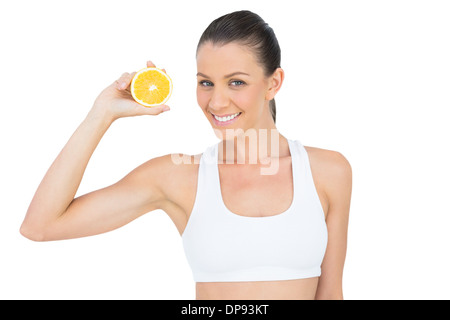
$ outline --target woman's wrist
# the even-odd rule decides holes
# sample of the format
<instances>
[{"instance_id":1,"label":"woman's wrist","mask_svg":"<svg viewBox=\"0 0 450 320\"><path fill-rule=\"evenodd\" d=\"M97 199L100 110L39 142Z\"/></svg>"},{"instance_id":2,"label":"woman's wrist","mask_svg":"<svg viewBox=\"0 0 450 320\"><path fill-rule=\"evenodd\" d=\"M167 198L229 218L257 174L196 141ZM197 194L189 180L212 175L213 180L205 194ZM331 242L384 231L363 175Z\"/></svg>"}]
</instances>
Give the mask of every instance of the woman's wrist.
<instances>
[{"instance_id":1,"label":"woman's wrist","mask_svg":"<svg viewBox=\"0 0 450 320\"><path fill-rule=\"evenodd\" d=\"M107 108L103 107L100 105L95 105L94 103L94 105L87 115L85 119L85 121L94 122L102 126L110 127L109 126L117 119L114 117L108 112Z\"/></svg>"}]
</instances>

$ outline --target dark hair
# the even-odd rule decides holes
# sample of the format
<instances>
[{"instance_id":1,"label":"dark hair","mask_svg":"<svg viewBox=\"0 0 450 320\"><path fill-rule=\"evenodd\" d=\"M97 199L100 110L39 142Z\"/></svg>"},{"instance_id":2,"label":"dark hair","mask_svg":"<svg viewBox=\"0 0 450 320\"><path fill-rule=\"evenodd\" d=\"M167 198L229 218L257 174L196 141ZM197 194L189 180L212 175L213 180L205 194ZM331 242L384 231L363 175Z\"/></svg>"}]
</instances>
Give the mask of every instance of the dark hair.
<instances>
[{"instance_id":1,"label":"dark hair","mask_svg":"<svg viewBox=\"0 0 450 320\"><path fill-rule=\"evenodd\" d=\"M266 78L271 75L280 67L281 59L281 51L278 41L272 28L258 15L250 11L243 10L230 13L216 19L209 25L200 38L197 48L197 52L202 44L209 41L214 44L223 45L233 42L237 42L247 46L252 49L259 64L263 66ZM272 117L275 123L276 119L276 106L275 101L273 98L269 104Z\"/></svg>"}]
</instances>

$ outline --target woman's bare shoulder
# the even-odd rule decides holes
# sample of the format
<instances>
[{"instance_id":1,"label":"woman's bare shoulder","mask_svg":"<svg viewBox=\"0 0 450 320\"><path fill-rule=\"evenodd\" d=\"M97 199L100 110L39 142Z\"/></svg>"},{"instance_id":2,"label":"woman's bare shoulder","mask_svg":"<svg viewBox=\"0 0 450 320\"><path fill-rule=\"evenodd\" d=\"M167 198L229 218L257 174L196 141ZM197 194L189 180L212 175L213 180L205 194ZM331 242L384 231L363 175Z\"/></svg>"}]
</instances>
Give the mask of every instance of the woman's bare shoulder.
<instances>
[{"instance_id":1,"label":"woman's bare shoulder","mask_svg":"<svg viewBox=\"0 0 450 320\"><path fill-rule=\"evenodd\" d=\"M318 167L322 170L325 169L335 171L336 174L348 174L351 170L351 166L349 162L345 156L341 153L337 151L308 146L305 146L312 166Z\"/></svg>"},{"instance_id":2,"label":"woman's bare shoulder","mask_svg":"<svg viewBox=\"0 0 450 320\"><path fill-rule=\"evenodd\" d=\"M167 154L153 158L145 162L132 171L129 175L135 177L135 180L138 180L143 187L146 186L158 189L164 193L167 198L171 198L174 193L177 193L177 190L185 190L185 187L193 187L193 184L196 184L196 180L199 162L201 155L172 154Z\"/></svg>"},{"instance_id":3,"label":"woman's bare shoulder","mask_svg":"<svg viewBox=\"0 0 450 320\"><path fill-rule=\"evenodd\" d=\"M342 200L342 199L350 197L352 185L352 168L349 161L341 152L314 147L309 146L305 146L309 158L311 169L314 179L320 187L325 193L329 203Z\"/></svg>"},{"instance_id":4,"label":"woman's bare shoulder","mask_svg":"<svg viewBox=\"0 0 450 320\"><path fill-rule=\"evenodd\" d=\"M186 195L187 189L195 190L197 183L198 171L200 159L202 154L190 155L179 153L175 153L173 154L167 154L151 160L152 166L154 165L153 170L157 172L160 187L169 199L177 202Z\"/></svg>"},{"instance_id":5,"label":"woman's bare shoulder","mask_svg":"<svg viewBox=\"0 0 450 320\"><path fill-rule=\"evenodd\" d=\"M188 174L198 168L198 160L201 155L170 154L164 155L152 158L143 163L134 170L139 176L146 177L144 176L151 177L155 179L161 179L166 180L176 178L184 174Z\"/></svg>"}]
</instances>

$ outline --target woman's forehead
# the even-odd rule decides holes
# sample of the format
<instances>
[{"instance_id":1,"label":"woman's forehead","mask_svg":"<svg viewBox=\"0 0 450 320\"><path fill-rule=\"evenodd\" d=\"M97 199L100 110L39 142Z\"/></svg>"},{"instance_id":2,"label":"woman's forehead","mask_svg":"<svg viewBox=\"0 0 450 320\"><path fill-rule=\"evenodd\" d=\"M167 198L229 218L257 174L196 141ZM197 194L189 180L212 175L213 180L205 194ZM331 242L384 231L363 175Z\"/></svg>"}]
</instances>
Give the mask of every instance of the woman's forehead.
<instances>
[{"instance_id":1,"label":"woman's forehead","mask_svg":"<svg viewBox=\"0 0 450 320\"><path fill-rule=\"evenodd\" d=\"M217 45L207 42L200 47L197 53L197 66L198 72L205 75L212 76L211 73L225 75L237 72L241 72L249 74L253 74L258 73L258 69L262 69L257 63L253 54L249 48L243 45L236 43L231 43L223 45Z\"/></svg>"}]
</instances>

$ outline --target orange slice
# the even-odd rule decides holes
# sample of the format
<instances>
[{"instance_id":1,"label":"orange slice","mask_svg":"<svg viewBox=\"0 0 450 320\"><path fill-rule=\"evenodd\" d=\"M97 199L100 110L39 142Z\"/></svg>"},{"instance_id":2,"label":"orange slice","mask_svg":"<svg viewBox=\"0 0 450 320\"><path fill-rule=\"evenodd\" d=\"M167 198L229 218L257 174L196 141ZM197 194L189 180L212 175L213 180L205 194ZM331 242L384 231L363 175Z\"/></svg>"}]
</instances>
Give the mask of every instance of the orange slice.
<instances>
[{"instance_id":1,"label":"orange slice","mask_svg":"<svg viewBox=\"0 0 450 320\"><path fill-rule=\"evenodd\" d=\"M172 81L166 73L160 69L156 68L145 68L136 73L132 80L130 88L133 98L140 104L147 107L152 107L164 104L167 102L170 97L173 88Z\"/></svg>"}]
</instances>

